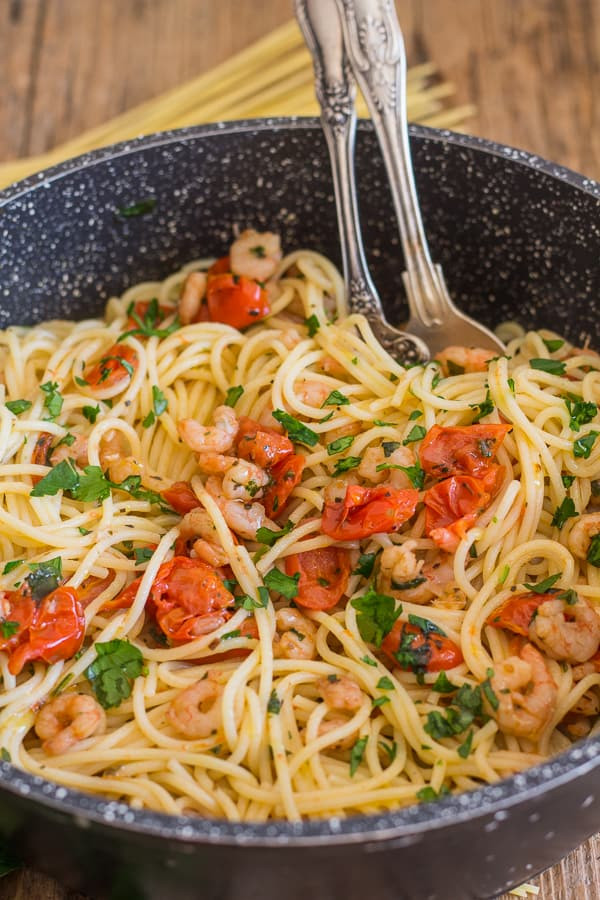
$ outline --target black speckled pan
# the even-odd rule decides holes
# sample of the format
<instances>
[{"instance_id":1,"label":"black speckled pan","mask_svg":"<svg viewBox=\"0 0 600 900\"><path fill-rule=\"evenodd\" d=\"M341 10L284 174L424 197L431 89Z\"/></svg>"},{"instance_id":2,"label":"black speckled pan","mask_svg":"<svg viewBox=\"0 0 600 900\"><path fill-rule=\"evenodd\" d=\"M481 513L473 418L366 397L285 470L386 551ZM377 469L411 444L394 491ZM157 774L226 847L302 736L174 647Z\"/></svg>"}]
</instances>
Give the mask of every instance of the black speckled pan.
<instances>
[{"instance_id":1,"label":"black speckled pan","mask_svg":"<svg viewBox=\"0 0 600 900\"><path fill-rule=\"evenodd\" d=\"M553 761L481 790L387 814L289 824L242 825L197 818L178 818L145 812L60 787L0 763L0 834L31 864L55 875L64 883L100 899L205 900L366 900L455 900L492 897L550 865L600 827L600 738L580 743ZM235 223L280 231L286 248L309 246L338 259L334 208L325 146L317 121L281 119L210 126L164 134L92 153L36 176L0 194L0 324L29 323L52 317L79 317L100 312L106 298L141 280L161 278L192 257L223 252ZM417 180L434 259L443 264L451 293L464 310L492 326L508 319L551 328L578 342L600 343L598 321L600 276L599 185L521 151L450 133L413 128L412 141ZM360 124L358 143L358 171L362 216L369 259L392 321L405 317L400 275L404 267L377 145L368 123ZM153 213L124 221L114 211L149 196L157 200Z\"/></svg>"}]
</instances>

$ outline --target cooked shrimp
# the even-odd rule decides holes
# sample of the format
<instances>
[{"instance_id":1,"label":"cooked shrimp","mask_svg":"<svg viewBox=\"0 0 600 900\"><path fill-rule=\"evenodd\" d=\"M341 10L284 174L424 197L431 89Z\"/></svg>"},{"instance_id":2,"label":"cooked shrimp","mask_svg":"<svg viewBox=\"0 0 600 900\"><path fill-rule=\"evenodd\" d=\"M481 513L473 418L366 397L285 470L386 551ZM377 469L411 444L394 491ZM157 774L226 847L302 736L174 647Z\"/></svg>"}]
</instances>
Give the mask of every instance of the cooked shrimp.
<instances>
[{"instance_id":1,"label":"cooked shrimp","mask_svg":"<svg viewBox=\"0 0 600 900\"><path fill-rule=\"evenodd\" d=\"M110 479L116 483L120 483L132 476L139 476L144 487L157 492L163 491L168 486L168 482L158 475L148 472L145 466L134 459L134 457L128 454L122 433L117 431L110 431L102 440L99 454L101 467L108 472Z\"/></svg>"},{"instance_id":2,"label":"cooked shrimp","mask_svg":"<svg viewBox=\"0 0 600 900\"><path fill-rule=\"evenodd\" d=\"M342 364L338 362L335 358L328 355L323 356L318 365L324 373L336 378L343 378L347 373L347 371Z\"/></svg>"},{"instance_id":3,"label":"cooked shrimp","mask_svg":"<svg viewBox=\"0 0 600 900\"><path fill-rule=\"evenodd\" d=\"M183 325L189 324L195 321L200 311L202 301L206 292L207 276L205 272L191 272L185 279L178 304L178 315L180 320Z\"/></svg>"},{"instance_id":4,"label":"cooked shrimp","mask_svg":"<svg viewBox=\"0 0 600 900\"><path fill-rule=\"evenodd\" d=\"M42 741L42 750L49 755L60 755L67 752L80 741L103 732L106 724L106 718L104 710L96 700L87 694L68 693L57 696L46 703L37 714L34 727L37 735Z\"/></svg>"},{"instance_id":5,"label":"cooked shrimp","mask_svg":"<svg viewBox=\"0 0 600 900\"><path fill-rule=\"evenodd\" d=\"M329 675L319 679L317 683L317 688L322 698L330 708L338 710L355 711L361 707L365 696L359 685L353 678L346 676Z\"/></svg>"},{"instance_id":6,"label":"cooked shrimp","mask_svg":"<svg viewBox=\"0 0 600 900\"><path fill-rule=\"evenodd\" d=\"M568 535L567 542L569 548L573 554L581 559L585 560L587 556L592 538L596 535L600 533L600 513L592 513L579 516Z\"/></svg>"},{"instance_id":7,"label":"cooked shrimp","mask_svg":"<svg viewBox=\"0 0 600 900\"><path fill-rule=\"evenodd\" d=\"M324 499L326 504L343 503L345 499L348 485L351 481L343 479L334 479L327 483L324 492Z\"/></svg>"},{"instance_id":8,"label":"cooked shrimp","mask_svg":"<svg viewBox=\"0 0 600 900\"><path fill-rule=\"evenodd\" d=\"M167 718L173 728L186 738L192 740L205 738L216 733L221 725L222 713L220 701L223 693L223 687L218 683L216 674L212 671L209 676L180 692L171 703L167 712Z\"/></svg>"},{"instance_id":9,"label":"cooked shrimp","mask_svg":"<svg viewBox=\"0 0 600 900\"><path fill-rule=\"evenodd\" d=\"M348 724L349 719L340 715L335 715L328 718L324 718L319 725L318 733L319 737L329 733L340 727ZM345 737L328 745L331 749L344 750L352 748L356 741L356 730Z\"/></svg>"},{"instance_id":10,"label":"cooked shrimp","mask_svg":"<svg viewBox=\"0 0 600 900\"><path fill-rule=\"evenodd\" d=\"M207 511L199 506L187 513L182 519L179 525L180 536L185 542L193 538L197 538L193 545L193 549L198 557L211 565L218 567L225 565L229 562L228 557L219 543L215 526Z\"/></svg>"},{"instance_id":11,"label":"cooked shrimp","mask_svg":"<svg viewBox=\"0 0 600 900\"><path fill-rule=\"evenodd\" d=\"M219 406L213 411L213 425L206 426L191 418L180 420L177 425L180 436L191 449L199 453L212 453L223 454L231 449L239 429L239 424L236 414L229 406Z\"/></svg>"},{"instance_id":12,"label":"cooked shrimp","mask_svg":"<svg viewBox=\"0 0 600 900\"><path fill-rule=\"evenodd\" d=\"M76 435L74 441L69 445L65 444L61 444L55 448L51 455L50 460L52 467L56 466L61 462L67 459L73 459L80 467L84 467L89 464L88 453L88 438L82 435Z\"/></svg>"},{"instance_id":13,"label":"cooked shrimp","mask_svg":"<svg viewBox=\"0 0 600 900\"><path fill-rule=\"evenodd\" d=\"M251 462L240 459L226 473L222 482L222 491L226 498L233 500L242 500L247 501L263 495L263 489L270 481L268 474L260 467Z\"/></svg>"},{"instance_id":14,"label":"cooked shrimp","mask_svg":"<svg viewBox=\"0 0 600 900\"><path fill-rule=\"evenodd\" d=\"M590 733L592 726L590 719L582 715L573 715L569 714L567 718L560 724L565 729L568 734L574 741L585 737Z\"/></svg>"},{"instance_id":15,"label":"cooked shrimp","mask_svg":"<svg viewBox=\"0 0 600 900\"><path fill-rule=\"evenodd\" d=\"M463 591L454 583L448 585L441 593L431 599L431 605L439 609L458 610L464 610L467 604L467 598ZM428 586L431 591L431 583Z\"/></svg>"},{"instance_id":16,"label":"cooked shrimp","mask_svg":"<svg viewBox=\"0 0 600 900\"><path fill-rule=\"evenodd\" d=\"M380 571L378 581L378 588L381 593L397 597L413 603L424 603L433 596L425 578L421 573L423 562L418 560L414 552L416 541L410 540L401 545L395 545L384 549L380 559ZM414 582L413 587L403 587Z\"/></svg>"},{"instance_id":17,"label":"cooked shrimp","mask_svg":"<svg viewBox=\"0 0 600 900\"><path fill-rule=\"evenodd\" d=\"M512 656L496 664L494 672L490 679L491 687L499 705L495 710L485 697L485 702L488 713L496 719L501 730L512 735L537 740L552 717L556 704L558 689L539 651L532 644L525 644L517 656Z\"/></svg>"},{"instance_id":18,"label":"cooked shrimp","mask_svg":"<svg viewBox=\"0 0 600 900\"><path fill-rule=\"evenodd\" d=\"M578 597L575 603L568 603L566 599L555 596L540 605L529 627L529 639L551 658L575 664L585 662L595 655L600 645L600 617L586 600Z\"/></svg>"},{"instance_id":19,"label":"cooked shrimp","mask_svg":"<svg viewBox=\"0 0 600 900\"><path fill-rule=\"evenodd\" d=\"M264 507L261 503L245 503L239 500L231 500L224 496L220 479L215 476L208 476L205 486L219 507L229 528L244 539L255 540L257 530L261 527L266 527L277 531L277 527L266 515Z\"/></svg>"},{"instance_id":20,"label":"cooked shrimp","mask_svg":"<svg viewBox=\"0 0 600 900\"><path fill-rule=\"evenodd\" d=\"M224 455L218 453L210 452L208 453L199 453L197 457L197 462L199 470L206 474L222 474L228 471L236 462L237 458L233 456Z\"/></svg>"},{"instance_id":21,"label":"cooked shrimp","mask_svg":"<svg viewBox=\"0 0 600 900\"><path fill-rule=\"evenodd\" d=\"M297 610L289 607L278 609L275 615L277 629L273 641L273 653L276 658L299 659L314 659L316 655L315 639L316 629L314 624Z\"/></svg>"},{"instance_id":22,"label":"cooked shrimp","mask_svg":"<svg viewBox=\"0 0 600 900\"><path fill-rule=\"evenodd\" d=\"M579 698L577 702L572 708L572 712L581 714L587 717L596 717L600 712L600 699L597 694L593 690L589 690Z\"/></svg>"},{"instance_id":23,"label":"cooked shrimp","mask_svg":"<svg viewBox=\"0 0 600 900\"><path fill-rule=\"evenodd\" d=\"M454 375L463 373L483 372L487 371L489 361L495 357L497 353L493 351L480 348L472 348L461 346L449 346L436 355L436 360L441 363L446 375Z\"/></svg>"},{"instance_id":24,"label":"cooked shrimp","mask_svg":"<svg viewBox=\"0 0 600 900\"><path fill-rule=\"evenodd\" d=\"M386 455L386 447L369 447L365 452L357 471L359 476L373 483L378 484L384 482L397 489L406 489L413 486L407 474L401 470L392 468L377 471L378 466L383 465L408 467L414 465L414 453L410 448L402 446L397 447Z\"/></svg>"},{"instance_id":25,"label":"cooked shrimp","mask_svg":"<svg viewBox=\"0 0 600 900\"><path fill-rule=\"evenodd\" d=\"M301 401L306 404L320 409L331 392L329 387L322 382L309 379L300 379L295 386L296 393Z\"/></svg>"},{"instance_id":26,"label":"cooked shrimp","mask_svg":"<svg viewBox=\"0 0 600 900\"><path fill-rule=\"evenodd\" d=\"M301 342L302 337L296 328L290 326L281 332L280 338L285 347L289 350L291 350Z\"/></svg>"},{"instance_id":27,"label":"cooked shrimp","mask_svg":"<svg viewBox=\"0 0 600 900\"><path fill-rule=\"evenodd\" d=\"M282 257L279 235L269 232L260 233L252 229L247 229L231 245L229 254L231 269L235 274L240 275L263 282L268 280L274 273L278 264Z\"/></svg>"}]
</instances>

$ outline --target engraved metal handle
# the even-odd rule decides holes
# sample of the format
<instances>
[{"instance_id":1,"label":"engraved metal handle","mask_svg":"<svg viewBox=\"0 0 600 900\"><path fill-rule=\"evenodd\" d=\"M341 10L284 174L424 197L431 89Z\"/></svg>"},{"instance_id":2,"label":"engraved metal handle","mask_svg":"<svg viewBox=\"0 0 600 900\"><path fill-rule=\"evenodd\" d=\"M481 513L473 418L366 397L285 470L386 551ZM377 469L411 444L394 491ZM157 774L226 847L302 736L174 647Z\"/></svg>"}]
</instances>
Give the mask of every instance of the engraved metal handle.
<instances>
[{"instance_id":1,"label":"engraved metal handle","mask_svg":"<svg viewBox=\"0 0 600 900\"><path fill-rule=\"evenodd\" d=\"M389 175L394 205L399 225L406 266L406 283L411 314L426 326L439 325L454 307L447 293L440 268L432 263L419 208L411 161L406 116L406 60L403 40L393 0L335 0L340 14L347 52L355 75L367 103Z\"/></svg>"},{"instance_id":2,"label":"engraved metal handle","mask_svg":"<svg viewBox=\"0 0 600 900\"><path fill-rule=\"evenodd\" d=\"M321 109L321 123L328 147L331 163L344 274L350 311L372 318L383 317L382 305L368 270L360 230L353 161L356 124L355 100L356 88L344 50L341 22L334 0L295 0L296 15L313 60L317 96Z\"/></svg>"}]
</instances>

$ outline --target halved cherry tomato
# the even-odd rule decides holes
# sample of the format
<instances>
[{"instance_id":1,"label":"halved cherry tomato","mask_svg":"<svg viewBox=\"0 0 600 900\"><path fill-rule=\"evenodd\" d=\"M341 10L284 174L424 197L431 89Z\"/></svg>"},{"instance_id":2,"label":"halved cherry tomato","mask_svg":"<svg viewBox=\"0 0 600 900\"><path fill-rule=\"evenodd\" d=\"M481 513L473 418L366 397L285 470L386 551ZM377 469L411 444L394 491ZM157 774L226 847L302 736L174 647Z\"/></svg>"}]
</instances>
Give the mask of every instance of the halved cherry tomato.
<instances>
[{"instance_id":1,"label":"halved cherry tomato","mask_svg":"<svg viewBox=\"0 0 600 900\"><path fill-rule=\"evenodd\" d=\"M75 589L70 587L60 587L44 597L34 615L34 619L9 658L9 671L15 675L19 674L28 661L39 659L51 663L70 658L75 655L82 645L85 633L85 617Z\"/></svg>"},{"instance_id":2,"label":"halved cherry tomato","mask_svg":"<svg viewBox=\"0 0 600 900\"><path fill-rule=\"evenodd\" d=\"M231 273L230 257L227 255L217 259L209 268L207 272L208 277L210 277L227 273Z\"/></svg>"},{"instance_id":3,"label":"halved cherry tomato","mask_svg":"<svg viewBox=\"0 0 600 900\"><path fill-rule=\"evenodd\" d=\"M296 486L300 483L305 464L305 456L293 454L272 467L269 472L271 480L269 487L267 488L261 501L269 518L277 517L282 511L290 495Z\"/></svg>"},{"instance_id":4,"label":"halved cherry tomato","mask_svg":"<svg viewBox=\"0 0 600 900\"><path fill-rule=\"evenodd\" d=\"M224 323L238 329L242 329L256 323L270 313L270 305L267 293L257 282L244 276L237 276L230 273L210 276L207 285L207 303L211 321Z\"/></svg>"},{"instance_id":5,"label":"halved cherry tomato","mask_svg":"<svg viewBox=\"0 0 600 900\"><path fill-rule=\"evenodd\" d=\"M0 608L6 613L2 616L1 623L16 623L18 627L11 636L3 637L0 631L0 650L12 650L24 639L27 630L33 622L37 609L36 604L32 597L28 585L24 582L20 589L8 592L4 595L0 594Z\"/></svg>"},{"instance_id":6,"label":"halved cherry tomato","mask_svg":"<svg viewBox=\"0 0 600 900\"><path fill-rule=\"evenodd\" d=\"M152 301L139 301L134 304L126 324L126 330L139 329L139 323L131 314L135 314L142 323L150 307ZM168 316L175 312L175 308L159 305L158 308L158 316L154 327L160 327L160 323Z\"/></svg>"},{"instance_id":7,"label":"halved cherry tomato","mask_svg":"<svg viewBox=\"0 0 600 900\"><path fill-rule=\"evenodd\" d=\"M161 565L150 591L149 604L154 610L158 625L172 642L177 643L186 642L214 630L226 621L232 614L226 609L234 604L234 597L225 587L213 568L199 560L185 557L176 557Z\"/></svg>"},{"instance_id":8,"label":"halved cherry tomato","mask_svg":"<svg viewBox=\"0 0 600 900\"><path fill-rule=\"evenodd\" d=\"M487 625L498 628L502 628L528 638L530 624L538 607L546 601L554 599L556 593L541 593L529 592L510 597L499 607L490 614L486 621Z\"/></svg>"},{"instance_id":9,"label":"halved cherry tomato","mask_svg":"<svg viewBox=\"0 0 600 900\"><path fill-rule=\"evenodd\" d=\"M106 577L102 579L92 576L84 580L78 589L78 598L81 604L84 609L104 591L112 582L116 575L116 571L111 571Z\"/></svg>"},{"instance_id":10,"label":"halved cherry tomato","mask_svg":"<svg viewBox=\"0 0 600 900\"><path fill-rule=\"evenodd\" d=\"M32 454L31 460L32 464L50 466L50 454L55 437L53 434L46 432L41 432L36 441ZM36 484L44 477L40 475L31 475L32 484Z\"/></svg>"},{"instance_id":11,"label":"halved cherry tomato","mask_svg":"<svg viewBox=\"0 0 600 900\"><path fill-rule=\"evenodd\" d=\"M349 485L343 503L326 503L323 511L322 522L322 529L325 534L337 540L358 540L376 533L390 533L396 531L414 514L419 498L419 492L411 489L405 490L393 489L382 485L374 488L366 488L356 485Z\"/></svg>"},{"instance_id":12,"label":"halved cherry tomato","mask_svg":"<svg viewBox=\"0 0 600 900\"><path fill-rule=\"evenodd\" d=\"M395 666L405 670L411 670L415 672L432 672L451 669L463 662L463 656L460 648L450 638L432 631L426 633L418 626L406 622L396 621L391 631L382 642L381 648ZM399 659L397 654L402 654Z\"/></svg>"},{"instance_id":13,"label":"halved cherry tomato","mask_svg":"<svg viewBox=\"0 0 600 900\"><path fill-rule=\"evenodd\" d=\"M199 661L204 662L218 662L230 659L239 659L247 657L252 651L251 649L239 648L227 650L217 654L212 654L207 657L201 657ZM239 629L240 636L255 639L259 638L258 627L254 616L248 616L242 623Z\"/></svg>"},{"instance_id":14,"label":"halved cherry tomato","mask_svg":"<svg viewBox=\"0 0 600 900\"><path fill-rule=\"evenodd\" d=\"M105 601L102 605L101 610L108 612L121 609L127 609L131 607L134 601L143 576L139 576L118 594L114 597Z\"/></svg>"},{"instance_id":15,"label":"halved cherry tomato","mask_svg":"<svg viewBox=\"0 0 600 900\"><path fill-rule=\"evenodd\" d=\"M474 524L478 516L489 504L492 498L490 493L486 491L482 480L464 475L457 475L442 481L426 491L424 499L426 511L425 533L442 549L449 553L453 553L469 528Z\"/></svg>"},{"instance_id":16,"label":"halved cherry tomato","mask_svg":"<svg viewBox=\"0 0 600 900\"><path fill-rule=\"evenodd\" d=\"M120 343L112 346L106 351L100 361L84 376L88 385L92 387L99 387L104 390L113 388L123 381L132 377L128 367L133 368L134 374L139 365L138 355L134 348L124 343Z\"/></svg>"},{"instance_id":17,"label":"halved cherry tomato","mask_svg":"<svg viewBox=\"0 0 600 900\"><path fill-rule=\"evenodd\" d=\"M265 469L272 467L293 453L294 446L290 439L267 426L263 426L249 417L241 417L239 421L239 428L236 440L237 453L239 457L248 460Z\"/></svg>"},{"instance_id":18,"label":"halved cherry tomato","mask_svg":"<svg viewBox=\"0 0 600 900\"><path fill-rule=\"evenodd\" d=\"M489 425L474 425L462 427L442 427L436 424L429 430L420 447L419 454L421 465L426 473L439 478L455 475L470 475L476 477L482 477L490 466L506 434L513 427L509 424Z\"/></svg>"},{"instance_id":19,"label":"halved cherry tomato","mask_svg":"<svg viewBox=\"0 0 600 900\"><path fill-rule=\"evenodd\" d=\"M163 498L177 513L183 516L192 510L201 506L200 502L191 487L190 482L181 481L177 481L160 493Z\"/></svg>"},{"instance_id":20,"label":"halved cherry tomato","mask_svg":"<svg viewBox=\"0 0 600 900\"><path fill-rule=\"evenodd\" d=\"M327 547L290 555L285 558L285 569L287 574L292 576L299 572L298 595L293 599L297 605L308 609L327 610L335 606L340 600L346 591L351 570L351 566L348 552L342 548L334 547Z\"/></svg>"}]
</instances>

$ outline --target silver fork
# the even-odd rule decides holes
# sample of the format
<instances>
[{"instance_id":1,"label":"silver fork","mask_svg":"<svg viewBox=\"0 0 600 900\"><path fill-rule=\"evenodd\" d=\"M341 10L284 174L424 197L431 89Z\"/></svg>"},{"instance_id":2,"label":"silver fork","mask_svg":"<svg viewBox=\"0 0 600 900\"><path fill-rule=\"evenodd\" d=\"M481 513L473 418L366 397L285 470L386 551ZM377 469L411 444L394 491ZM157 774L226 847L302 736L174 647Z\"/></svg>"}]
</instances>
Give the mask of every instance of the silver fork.
<instances>
[{"instance_id":1,"label":"silver fork","mask_svg":"<svg viewBox=\"0 0 600 900\"><path fill-rule=\"evenodd\" d=\"M411 161L406 112L406 59L403 39L393 0L334 0L341 20L345 46L353 72L367 103L383 155L398 221L406 268L403 278L410 311L407 331L426 340L433 355L449 345L479 346L504 353L505 346L491 331L458 310L450 298L441 267L432 262L420 212ZM323 9L331 4L323 2Z\"/></svg>"},{"instance_id":2,"label":"silver fork","mask_svg":"<svg viewBox=\"0 0 600 900\"><path fill-rule=\"evenodd\" d=\"M334 0L295 0L295 11L314 64L316 94L321 108L321 123L328 147L331 163L347 299L350 312L365 315L376 337L391 356L403 363L426 361L430 356L428 347L422 338L399 330L387 322L379 296L371 278L366 261L361 234L356 193L354 169L354 145L356 126L355 95L356 89L344 51L341 23Z\"/></svg>"}]
</instances>

